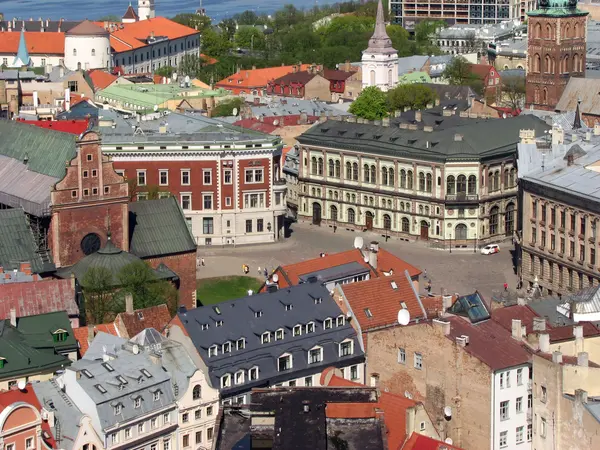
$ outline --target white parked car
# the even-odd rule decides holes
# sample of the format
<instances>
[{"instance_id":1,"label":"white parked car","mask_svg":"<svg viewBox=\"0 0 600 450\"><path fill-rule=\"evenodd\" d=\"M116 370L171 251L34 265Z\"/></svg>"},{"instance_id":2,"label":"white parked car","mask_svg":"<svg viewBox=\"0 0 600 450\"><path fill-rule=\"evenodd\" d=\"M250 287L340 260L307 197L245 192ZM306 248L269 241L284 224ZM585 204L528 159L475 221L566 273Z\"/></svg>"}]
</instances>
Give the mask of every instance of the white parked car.
<instances>
[{"instance_id":1,"label":"white parked car","mask_svg":"<svg viewBox=\"0 0 600 450\"><path fill-rule=\"evenodd\" d=\"M489 244L487 245L481 249L481 254L484 255L488 255L498 253L500 250L499 246L496 244Z\"/></svg>"}]
</instances>

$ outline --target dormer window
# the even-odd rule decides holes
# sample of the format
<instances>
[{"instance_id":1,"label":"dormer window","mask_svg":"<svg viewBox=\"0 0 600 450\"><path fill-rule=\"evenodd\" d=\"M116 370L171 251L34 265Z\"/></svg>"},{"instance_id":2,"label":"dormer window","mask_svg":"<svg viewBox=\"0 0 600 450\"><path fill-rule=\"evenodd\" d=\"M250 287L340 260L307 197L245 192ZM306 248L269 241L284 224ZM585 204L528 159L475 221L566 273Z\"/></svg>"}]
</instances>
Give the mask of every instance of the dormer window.
<instances>
[{"instance_id":1,"label":"dormer window","mask_svg":"<svg viewBox=\"0 0 600 450\"><path fill-rule=\"evenodd\" d=\"M221 377L221 388L227 388L231 386L231 376L230 374L226 374Z\"/></svg>"},{"instance_id":2,"label":"dormer window","mask_svg":"<svg viewBox=\"0 0 600 450\"><path fill-rule=\"evenodd\" d=\"M259 369L258 367L254 367L250 369L248 373L249 381L253 381L258 379L259 373Z\"/></svg>"},{"instance_id":3,"label":"dormer window","mask_svg":"<svg viewBox=\"0 0 600 450\"><path fill-rule=\"evenodd\" d=\"M227 342L222 345L222 353L230 353L231 351L231 343L229 342Z\"/></svg>"},{"instance_id":4,"label":"dormer window","mask_svg":"<svg viewBox=\"0 0 600 450\"><path fill-rule=\"evenodd\" d=\"M139 409L141 406L141 399L142 398L138 397L134 399L134 407L135 409Z\"/></svg>"},{"instance_id":5,"label":"dormer window","mask_svg":"<svg viewBox=\"0 0 600 450\"><path fill-rule=\"evenodd\" d=\"M217 326L215 327L219 327L223 326L223 322L222 320L218 320L219 321L216 321L215 325Z\"/></svg>"},{"instance_id":6,"label":"dormer window","mask_svg":"<svg viewBox=\"0 0 600 450\"><path fill-rule=\"evenodd\" d=\"M341 357L348 356L353 354L353 341L351 340L346 340L339 344L339 356Z\"/></svg>"},{"instance_id":7,"label":"dormer window","mask_svg":"<svg viewBox=\"0 0 600 450\"><path fill-rule=\"evenodd\" d=\"M320 347L315 347L309 351L308 358L308 360L309 364L313 364L317 363L322 362L323 358L323 349Z\"/></svg>"},{"instance_id":8,"label":"dormer window","mask_svg":"<svg viewBox=\"0 0 600 450\"><path fill-rule=\"evenodd\" d=\"M343 326L345 323L345 317L342 315L341 315L337 317L337 326Z\"/></svg>"},{"instance_id":9,"label":"dormer window","mask_svg":"<svg viewBox=\"0 0 600 450\"><path fill-rule=\"evenodd\" d=\"M322 302L322 298L318 297L320 298L314 298L314 302L315 306L317 304L321 304Z\"/></svg>"},{"instance_id":10,"label":"dormer window","mask_svg":"<svg viewBox=\"0 0 600 450\"><path fill-rule=\"evenodd\" d=\"M160 391L155 391L153 394L153 401L159 401L160 399Z\"/></svg>"},{"instance_id":11,"label":"dormer window","mask_svg":"<svg viewBox=\"0 0 600 450\"><path fill-rule=\"evenodd\" d=\"M212 345L214 346L209 347L209 353L208 351L209 358L212 357L217 356L218 352L217 345Z\"/></svg>"},{"instance_id":12,"label":"dormer window","mask_svg":"<svg viewBox=\"0 0 600 450\"><path fill-rule=\"evenodd\" d=\"M259 311L255 311L254 316L255 314L255 318L259 318L262 317L263 314L262 310L257 310Z\"/></svg>"},{"instance_id":13,"label":"dormer window","mask_svg":"<svg viewBox=\"0 0 600 450\"><path fill-rule=\"evenodd\" d=\"M120 415L122 411L122 405L120 404L118 404L114 406L114 415Z\"/></svg>"},{"instance_id":14,"label":"dormer window","mask_svg":"<svg viewBox=\"0 0 600 450\"><path fill-rule=\"evenodd\" d=\"M209 324L201 324L201 330L203 331L208 330L209 326Z\"/></svg>"},{"instance_id":15,"label":"dormer window","mask_svg":"<svg viewBox=\"0 0 600 450\"><path fill-rule=\"evenodd\" d=\"M239 350L245 349L245 345L246 343L245 338L241 338L237 340L236 345L236 349Z\"/></svg>"},{"instance_id":16,"label":"dormer window","mask_svg":"<svg viewBox=\"0 0 600 450\"><path fill-rule=\"evenodd\" d=\"M236 385L243 384L244 382L244 371L242 370L235 373L235 383Z\"/></svg>"},{"instance_id":17,"label":"dormer window","mask_svg":"<svg viewBox=\"0 0 600 450\"><path fill-rule=\"evenodd\" d=\"M261 340L262 344L265 344L270 342L270 332L266 332L262 334Z\"/></svg>"},{"instance_id":18,"label":"dormer window","mask_svg":"<svg viewBox=\"0 0 600 450\"><path fill-rule=\"evenodd\" d=\"M287 311L291 311L293 307L294 306L290 304L286 304L285 306L285 310Z\"/></svg>"},{"instance_id":19,"label":"dormer window","mask_svg":"<svg viewBox=\"0 0 600 450\"><path fill-rule=\"evenodd\" d=\"M293 329L293 336L300 336L302 333L302 326L300 325L295 325Z\"/></svg>"},{"instance_id":20,"label":"dormer window","mask_svg":"<svg viewBox=\"0 0 600 450\"><path fill-rule=\"evenodd\" d=\"M314 331L314 324L313 322L309 322L306 326L306 333L313 333Z\"/></svg>"},{"instance_id":21,"label":"dormer window","mask_svg":"<svg viewBox=\"0 0 600 450\"><path fill-rule=\"evenodd\" d=\"M325 330L330 329L332 328L333 324L333 320L330 318L326 318L323 323L323 327Z\"/></svg>"},{"instance_id":22,"label":"dormer window","mask_svg":"<svg viewBox=\"0 0 600 450\"><path fill-rule=\"evenodd\" d=\"M67 331L63 329L59 329L52 333L53 335L53 341L56 342L63 342L67 340Z\"/></svg>"},{"instance_id":23,"label":"dormer window","mask_svg":"<svg viewBox=\"0 0 600 450\"><path fill-rule=\"evenodd\" d=\"M278 371L284 371L289 370L293 367L292 364L292 356L288 354L284 354L278 358Z\"/></svg>"},{"instance_id":24,"label":"dormer window","mask_svg":"<svg viewBox=\"0 0 600 450\"><path fill-rule=\"evenodd\" d=\"M276 341L281 340L283 340L284 336L284 330L282 329L278 329L275 333L275 339Z\"/></svg>"}]
</instances>

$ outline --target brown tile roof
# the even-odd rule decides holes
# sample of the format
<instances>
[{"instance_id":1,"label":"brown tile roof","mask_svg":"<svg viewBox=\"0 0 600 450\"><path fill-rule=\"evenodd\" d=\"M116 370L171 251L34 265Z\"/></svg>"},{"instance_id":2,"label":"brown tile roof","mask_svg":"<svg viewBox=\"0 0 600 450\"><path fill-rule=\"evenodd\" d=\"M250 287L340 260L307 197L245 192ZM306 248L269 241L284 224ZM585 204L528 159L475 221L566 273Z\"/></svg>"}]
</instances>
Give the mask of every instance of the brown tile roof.
<instances>
[{"instance_id":1,"label":"brown tile roof","mask_svg":"<svg viewBox=\"0 0 600 450\"><path fill-rule=\"evenodd\" d=\"M167 326L171 320L171 316L166 304L140 309L135 310L131 313L124 312L117 315L115 322L120 329L122 326L126 333L125 337L132 338L140 332L147 328L153 328L160 332L162 332Z\"/></svg>"},{"instance_id":2,"label":"brown tile roof","mask_svg":"<svg viewBox=\"0 0 600 450\"><path fill-rule=\"evenodd\" d=\"M111 83L117 79L117 76L105 71L101 70L91 70L88 74L93 84L94 91L105 88L111 84Z\"/></svg>"},{"instance_id":3,"label":"brown tile roof","mask_svg":"<svg viewBox=\"0 0 600 450\"><path fill-rule=\"evenodd\" d=\"M376 278L364 281L340 285L342 291L363 331L397 323L398 311L403 308L402 303L406 305L412 320L425 317L422 305L418 296L413 288L412 283L402 272L393 276Z\"/></svg>"},{"instance_id":4,"label":"brown tile roof","mask_svg":"<svg viewBox=\"0 0 600 450\"><path fill-rule=\"evenodd\" d=\"M66 35L91 36L106 36L110 33L101 26L100 26L95 23L88 20L85 20L80 23L66 32Z\"/></svg>"},{"instance_id":5,"label":"brown tile roof","mask_svg":"<svg viewBox=\"0 0 600 450\"><path fill-rule=\"evenodd\" d=\"M78 316L79 310L76 300L76 294L74 285L72 279L48 279L39 281L25 282L17 282L4 284L0 284L0 320L7 319L10 317L10 309L15 308L18 317L42 314L63 310L67 311L69 316Z\"/></svg>"},{"instance_id":6,"label":"brown tile roof","mask_svg":"<svg viewBox=\"0 0 600 450\"><path fill-rule=\"evenodd\" d=\"M241 70L223 79L216 83L216 87L221 87L226 89L231 88L245 88L266 87L268 82L270 80L279 78L289 73L293 72L294 68L293 64L288 66L279 66L267 68L245 70ZM299 70L306 70L311 66L308 64L299 65Z\"/></svg>"},{"instance_id":7,"label":"brown tile roof","mask_svg":"<svg viewBox=\"0 0 600 450\"><path fill-rule=\"evenodd\" d=\"M348 72L340 70L328 69L324 69L323 74L324 78L325 78L330 81L343 81L355 74L356 73L352 71Z\"/></svg>"},{"instance_id":8,"label":"brown tile roof","mask_svg":"<svg viewBox=\"0 0 600 450\"><path fill-rule=\"evenodd\" d=\"M50 54L55 55L64 55L64 51L65 33L61 32L29 32L25 31L25 37L27 49L30 55ZM0 32L0 53L5 54L17 54L20 38L20 33L15 31Z\"/></svg>"},{"instance_id":9,"label":"brown tile roof","mask_svg":"<svg viewBox=\"0 0 600 450\"><path fill-rule=\"evenodd\" d=\"M450 334L446 337L454 341L458 337L465 335L469 337L469 342L464 348L465 352L470 354L485 364L493 371L527 363L530 358L530 354L519 341L512 338L511 333L498 323L492 320L487 320L474 325L467 320L456 316L451 316L445 319L451 322L451 329Z\"/></svg>"},{"instance_id":10,"label":"brown tile roof","mask_svg":"<svg viewBox=\"0 0 600 450\"><path fill-rule=\"evenodd\" d=\"M279 287L286 287L299 284L300 276L314 272L341 265L356 262L371 270L372 276L381 276L392 269L394 274L404 273L407 269L410 276L415 277L421 274L421 270L402 260L391 253L380 247L378 254L378 270L373 269L369 264L364 261L364 257L362 253L359 249L354 249L343 252L332 254L328 254L324 257L320 257L280 267L276 271L279 275Z\"/></svg>"},{"instance_id":11,"label":"brown tile roof","mask_svg":"<svg viewBox=\"0 0 600 450\"><path fill-rule=\"evenodd\" d=\"M138 15L130 3L125 13L122 18L125 19L131 19L138 20Z\"/></svg>"},{"instance_id":12,"label":"brown tile roof","mask_svg":"<svg viewBox=\"0 0 600 450\"><path fill-rule=\"evenodd\" d=\"M305 84L312 80L318 74L307 71L297 71L299 72L294 72L286 74L280 77L273 80L274 84L283 84L294 83Z\"/></svg>"},{"instance_id":13,"label":"brown tile roof","mask_svg":"<svg viewBox=\"0 0 600 450\"><path fill-rule=\"evenodd\" d=\"M417 433L413 432L408 440L404 444L401 448L401 450L461 450L461 448L449 444Z\"/></svg>"},{"instance_id":14,"label":"brown tile roof","mask_svg":"<svg viewBox=\"0 0 600 450\"><path fill-rule=\"evenodd\" d=\"M562 365L578 365L578 360L577 356L566 355L562 354ZM552 361L552 353L543 353L538 351L533 353L534 354L549 361ZM600 365L592 361L588 361L588 367L600 368Z\"/></svg>"},{"instance_id":15,"label":"brown tile roof","mask_svg":"<svg viewBox=\"0 0 600 450\"><path fill-rule=\"evenodd\" d=\"M488 76L489 72L493 69L493 65L481 64L471 64L470 69L472 73L478 77L478 78L483 79Z\"/></svg>"},{"instance_id":16,"label":"brown tile roof","mask_svg":"<svg viewBox=\"0 0 600 450\"><path fill-rule=\"evenodd\" d=\"M416 401L408 399L402 396L385 392L381 392L377 403L327 403L326 410L326 414L327 418L346 418L353 419L360 418L377 417L376 410L382 411L387 433L388 449L399 449L401 445L405 440L407 435L406 430L406 425L407 409L414 407L418 404ZM329 381L328 386L339 387L364 387L366 386L346 380L334 374Z\"/></svg>"},{"instance_id":17,"label":"brown tile roof","mask_svg":"<svg viewBox=\"0 0 600 450\"><path fill-rule=\"evenodd\" d=\"M87 326L82 326L84 327L73 328L74 336L77 341L79 345L79 356L83 357L87 351L90 343L88 339L89 335L89 330ZM120 336L118 331L114 323L109 323L107 324L99 324L93 326L94 337L97 333L102 332L116 336Z\"/></svg>"},{"instance_id":18,"label":"brown tile roof","mask_svg":"<svg viewBox=\"0 0 600 450\"><path fill-rule=\"evenodd\" d=\"M550 339L551 343L574 339L573 329L574 325L566 325L568 326L554 327L549 329L548 332ZM600 330L593 324L588 322L582 322L576 325L581 325L583 328L583 336L586 337L596 336L600 334Z\"/></svg>"}]
</instances>

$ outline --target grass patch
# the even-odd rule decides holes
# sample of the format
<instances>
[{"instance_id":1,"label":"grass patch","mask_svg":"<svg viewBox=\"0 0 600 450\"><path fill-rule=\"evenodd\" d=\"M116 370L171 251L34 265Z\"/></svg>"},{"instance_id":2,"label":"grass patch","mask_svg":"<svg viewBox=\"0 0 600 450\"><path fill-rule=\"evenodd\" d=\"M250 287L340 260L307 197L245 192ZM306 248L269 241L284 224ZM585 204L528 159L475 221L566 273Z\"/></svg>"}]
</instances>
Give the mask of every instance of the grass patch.
<instances>
[{"instance_id":1,"label":"grass patch","mask_svg":"<svg viewBox=\"0 0 600 450\"><path fill-rule=\"evenodd\" d=\"M263 282L253 277L239 276L222 277L203 279L197 280L197 300L198 304L203 306L220 303L221 302L246 296L249 289L257 292Z\"/></svg>"}]
</instances>

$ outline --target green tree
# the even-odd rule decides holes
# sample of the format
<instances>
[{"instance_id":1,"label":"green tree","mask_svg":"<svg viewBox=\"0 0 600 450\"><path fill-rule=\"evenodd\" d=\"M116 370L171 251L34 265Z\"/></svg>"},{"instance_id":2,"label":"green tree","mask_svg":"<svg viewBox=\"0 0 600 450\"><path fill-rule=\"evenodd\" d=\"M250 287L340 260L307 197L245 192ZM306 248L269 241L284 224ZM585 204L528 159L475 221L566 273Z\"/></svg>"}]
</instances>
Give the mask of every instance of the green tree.
<instances>
[{"instance_id":1,"label":"green tree","mask_svg":"<svg viewBox=\"0 0 600 450\"><path fill-rule=\"evenodd\" d=\"M213 57L217 58L222 56L228 54L231 48L231 44L228 38L222 33L218 33L208 27L203 33L201 40L202 44L201 48L203 54Z\"/></svg>"},{"instance_id":2,"label":"green tree","mask_svg":"<svg viewBox=\"0 0 600 450\"><path fill-rule=\"evenodd\" d=\"M173 21L191 28L193 28L201 32L210 27L211 23L210 17L197 14L193 13L180 13L171 19Z\"/></svg>"},{"instance_id":3,"label":"green tree","mask_svg":"<svg viewBox=\"0 0 600 450\"><path fill-rule=\"evenodd\" d=\"M274 25L276 29L280 29L298 24L302 20L303 16L302 11L298 10L294 5L290 4L285 4L283 8L275 12L274 17Z\"/></svg>"},{"instance_id":4,"label":"green tree","mask_svg":"<svg viewBox=\"0 0 600 450\"><path fill-rule=\"evenodd\" d=\"M171 66L164 66L159 68L154 71L154 74L157 75L165 77L170 78L175 71L175 70L176 69Z\"/></svg>"},{"instance_id":5,"label":"green tree","mask_svg":"<svg viewBox=\"0 0 600 450\"><path fill-rule=\"evenodd\" d=\"M85 316L88 323L95 324L104 323L105 320L111 320L118 311L117 303L115 301L112 273L104 267L92 267L86 272L81 281L84 299L84 306Z\"/></svg>"},{"instance_id":6,"label":"green tree","mask_svg":"<svg viewBox=\"0 0 600 450\"><path fill-rule=\"evenodd\" d=\"M237 109L238 114L240 112L241 108L244 104L243 99L237 97L220 103L212 110L212 117L225 117L233 115L233 110Z\"/></svg>"},{"instance_id":7,"label":"green tree","mask_svg":"<svg viewBox=\"0 0 600 450\"><path fill-rule=\"evenodd\" d=\"M236 32L235 37L235 45L240 48L255 50L263 50L265 47L265 35L258 29L254 27L248 26L243 26Z\"/></svg>"},{"instance_id":8,"label":"green tree","mask_svg":"<svg viewBox=\"0 0 600 450\"><path fill-rule=\"evenodd\" d=\"M233 19L240 25L252 25L257 24L261 20L255 12L250 10L246 10L233 16Z\"/></svg>"},{"instance_id":9,"label":"green tree","mask_svg":"<svg viewBox=\"0 0 600 450\"><path fill-rule=\"evenodd\" d=\"M442 76L447 79L450 84L455 85L471 85L478 78L471 72L471 65L463 56L455 56L443 71Z\"/></svg>"},{"instance_id":10,"label":"green tree","mask_svg":"<svg viewBox=\"0 0 600 450\"><path fill-rule=\"evenodd\" d=\"M176 294L174 299L172 284L158 278L155 272L149 265L142 261L138 261L127 265L119 272L118 277L120 286L119 297L123 299L126 294L131 294L133 297L134 309L140 309L165 303L171 305L174 301L176 305Z\"/></svg>"},{"instance_id":11,"label":"green tree","mask_svg":"<svg viewBox=\"0 0 600 450\"><path fill-rule=\"evenodd\" d=\"M507 75L502 77L502 95L503 103L505 104L514 110L518 109L522 109L524 104L526 87L524 74L523 76L513 75Z\"/></svg>"},{"instance_id":12,"label":"green tree","mask_svg":"<svg viewBox=\"0 0 600 450\"><path fill-rule=\"evenodd\" d=\"M232 41L236 31L237 27L237 26L236 22L232 19L225 19L219 23L218 26L227 41Z\"/></svg>"},{"instance_id":13,"label":"green tree","mask_svg":"<svg viewBox=\"0 0 600 450\"><path fill-rule=\"evenodd\" d=\"M419 84L405 84L403 85L399 85L387 93L389 109L392 111L401 110L408 106L411 109L425 109L428 104L434 103L437 97L436 93L429 87Z\"/></svg>"},{"instance_id":14,"label":"green tree","mask_svg":"<svg viewBox=\"0 0 600 450\"><path fill-rule=\"evenodd\" d=\"M178 75L183 76L190 76L190 78L195 78L201 69L204 64L203 60L199 57L195 55L185 55L180 61L177 71Z\"/></svg>"},{"instance_id":15,"label":"green tree","mask_svg":"<svg viewBox=\"0 0 600 450\"><path fill-rule=\"evenodd\" d=\"M349 112L359 117L369 120L375 120L387 117L388 113L387 101L385 93L375 86L369 86L363 90L357 99L350 105Z\"/></svg>"}]
</instances>

